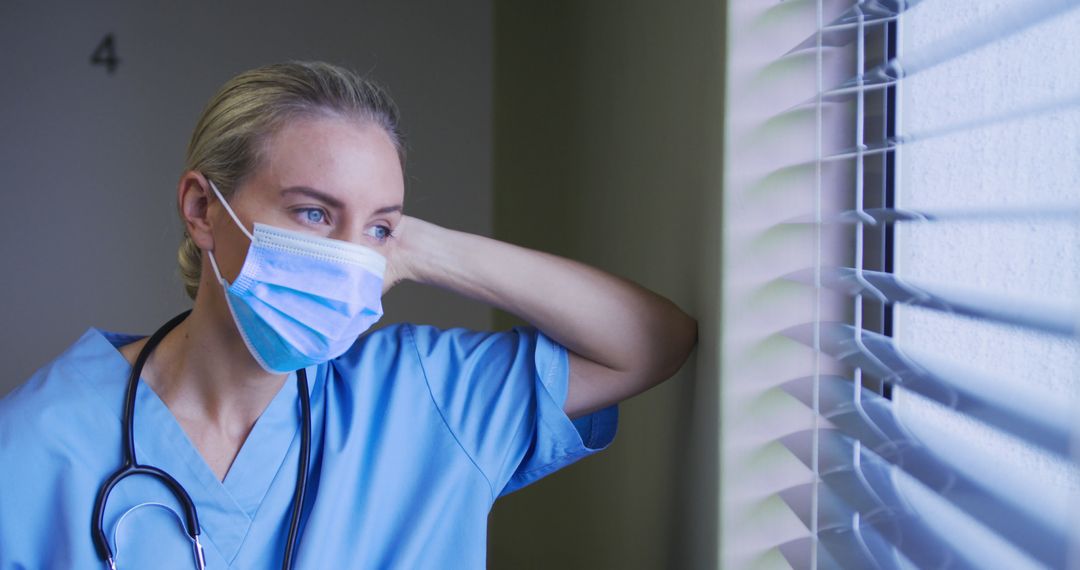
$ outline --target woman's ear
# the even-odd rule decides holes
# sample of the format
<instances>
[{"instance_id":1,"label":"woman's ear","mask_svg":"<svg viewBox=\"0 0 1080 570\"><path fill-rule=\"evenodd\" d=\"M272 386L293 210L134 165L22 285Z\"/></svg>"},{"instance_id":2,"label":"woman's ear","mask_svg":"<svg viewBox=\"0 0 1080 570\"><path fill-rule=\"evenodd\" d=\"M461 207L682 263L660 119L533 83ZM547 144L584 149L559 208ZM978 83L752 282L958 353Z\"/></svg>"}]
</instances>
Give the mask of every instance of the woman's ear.
<instances>
[{"instance_id":1,"label":"woman's ear","mask_svg":"<svg viewBox=\"0 0 1080 570\"><path fill-rule=\"evenodd\" d=\"M198 247L205 251L212 250L214 245L211 222L209 216L209 208L211 192L207 179L200 173L195 171L188 171L181 177L178 188L178 206L180 214L184 222L187 233Z\"/></svg>"}]
</instances>

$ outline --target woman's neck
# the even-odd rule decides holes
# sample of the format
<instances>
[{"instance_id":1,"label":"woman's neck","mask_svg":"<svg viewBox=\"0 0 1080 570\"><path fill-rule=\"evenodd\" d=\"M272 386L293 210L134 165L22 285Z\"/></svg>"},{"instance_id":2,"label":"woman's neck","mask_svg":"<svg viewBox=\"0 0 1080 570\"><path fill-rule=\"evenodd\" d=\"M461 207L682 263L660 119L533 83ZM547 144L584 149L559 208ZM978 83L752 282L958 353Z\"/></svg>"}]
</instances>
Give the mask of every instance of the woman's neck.
<instances>
[{"instance_id":1,"label":"woman's neck","mask_svg":"<svg viewBox=\"0 0 1080 570\"><path fill-rule=\"evenodd\" d=\"M223 306L216 311L197 302L189 317L164 339L156 353L160 352L161 359L147 380L162 399L172 408L174 402L198 413L206 420L221 423L236 420L253 423L281 388L287 375L267 372L255 360L240 337L228 308Z\"/></svg>"},{"instance_id":2,"label":"woman's neck","mask_svg":"<svg viewBox=\"0 0 1080 570\"><path fill-rule=\"evenodd\" d=\"M199 295L191 314L165 337L151 355L143 371L142 377L164 402L216 472L222 478L255 422L282 387L287 375L266 372L253 358L239 334L222 295ZM145 344L145 339L121 348L121 352L131 363Z\"/></svg>"}]
</instances>

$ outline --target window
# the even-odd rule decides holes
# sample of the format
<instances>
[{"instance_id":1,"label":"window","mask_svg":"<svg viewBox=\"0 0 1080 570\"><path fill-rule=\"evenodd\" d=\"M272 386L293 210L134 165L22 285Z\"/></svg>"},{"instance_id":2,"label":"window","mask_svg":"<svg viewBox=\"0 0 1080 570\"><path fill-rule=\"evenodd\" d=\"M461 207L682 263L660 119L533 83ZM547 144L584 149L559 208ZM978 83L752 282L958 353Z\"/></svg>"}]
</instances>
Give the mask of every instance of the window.
<instances>
[{"instance_id":1,"label":"window","mask_svg":"<svg viewBox=\"0 0 1080 570\"><path fill-rule=\"evenodd\" d=\"M725 240L724 358L735 359L722 377L725 415L722 561L735 568L774 558L797 568L1058 568L1080 564L1072 539L1080 498L1080 476L1075 455L1080 399L1080 74L1073 70L1080 43L1080 3L1061 0L924 0L815 1L732 9L729 97L729 148ZM772 52L750 33L795 47ZM802 44L789 38L813 23ZM799 402L799 409L777 395L778 391Z\"/></svg>"},{"instance_id":2,"label":"window","mask_svg":"<svg viewBox=\"0 0 1080 570\"><path fill-rule=\"evenodd\" d=\"M1080 45L1080 13L1075 2L1015 1L994 4L982 2L924 2L903 15L903 55L924 61L925 69L901 81L901 124L912 143L901 144L898 201L905 210L941 213L936 221L897 224L896 267L899 278L947 285L956 291L946 293L966 306L944 311L913 304L896 306L896 338L900 348L953 364L958 378L988 400L995 396L1014 404L1017 417L1011 422L956 410L907 390L898 390L896 406L901 420L923 441L934 442L946 433L964 448L963 468L1000 473L993 495L983 503L1015 501L1026 513L975 511L975 523L950 512L947 504L934 512L958 539L986 534L974 543L997 564L1019 569L1033 563L1059 568L1066 565L1068 537L1076 535L1068 514L1080 491L1080 479L1067 437L1080 402L1080 344L1076 337L1077 299L1080 294L1080 169L1080 75L1072 70ZM1028 414L1046 420L1036 427L1019 424Z\"/></svg>"}]
</instances>

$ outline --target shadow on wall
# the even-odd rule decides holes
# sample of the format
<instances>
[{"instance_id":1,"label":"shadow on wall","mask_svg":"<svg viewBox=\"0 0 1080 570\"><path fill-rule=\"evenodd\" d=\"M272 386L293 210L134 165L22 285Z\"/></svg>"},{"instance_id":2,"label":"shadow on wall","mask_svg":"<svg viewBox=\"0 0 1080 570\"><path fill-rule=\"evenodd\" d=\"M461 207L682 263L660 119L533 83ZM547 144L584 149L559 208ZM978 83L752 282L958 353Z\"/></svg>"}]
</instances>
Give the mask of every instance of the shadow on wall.
<instances>
[{"instance_id":1,"label":"shadow on wall","mask_svg":"<svg viewBox=\"0 0 1080 570\"><path fill-rule=\"evenodd\" d=\"M718 564L718 338L720 201L724 23L724 3L696 0L665 4L636 0L612 10L596 2L537 2L495 5L495 232L499 239L573 258L628 278L670 298L700 321L699 349L676 378L621 405L619 433L612 448L498 501L490 518L489 568L712 568ZM516 324L512 316L499 314L495 324L501 328Z\"/></svg>"}]
</instances>

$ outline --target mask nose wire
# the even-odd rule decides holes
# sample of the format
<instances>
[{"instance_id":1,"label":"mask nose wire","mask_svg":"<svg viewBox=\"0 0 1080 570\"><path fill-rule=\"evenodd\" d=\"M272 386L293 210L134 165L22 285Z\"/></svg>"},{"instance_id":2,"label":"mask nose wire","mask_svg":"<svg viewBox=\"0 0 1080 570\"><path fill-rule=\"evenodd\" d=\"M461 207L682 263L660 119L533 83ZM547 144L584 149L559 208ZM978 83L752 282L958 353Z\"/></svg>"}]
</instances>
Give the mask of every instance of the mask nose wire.
<instances>
[{"instance_id":1,"label":"mask nose wire","mask_svg":"<svg viewBox=\"0 0 1080 570\"><path fill-rule=\"evenodd\" d=\"M225 199L216 186L208 177L206 180L228 214L245 235L253 242L255 237L247 229ZM213 269L217 278L220 283L226 283L219 269L216 259L212 250L207 252Z\"/></svg>"}]
</instances>

